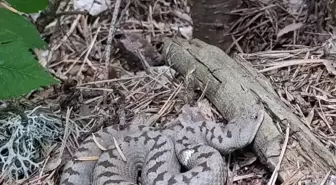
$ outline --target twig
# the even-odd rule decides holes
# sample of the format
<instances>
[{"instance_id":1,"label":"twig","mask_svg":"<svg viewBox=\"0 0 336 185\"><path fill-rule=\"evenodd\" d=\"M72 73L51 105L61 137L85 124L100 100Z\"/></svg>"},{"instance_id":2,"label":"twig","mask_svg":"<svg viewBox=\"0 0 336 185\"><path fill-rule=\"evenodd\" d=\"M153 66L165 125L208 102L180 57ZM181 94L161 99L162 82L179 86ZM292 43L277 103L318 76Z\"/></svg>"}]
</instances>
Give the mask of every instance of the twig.
<instances>
[{"instance_id":1,"label":"twig","mask_svg":"<svg viewBox=\"0 0 336 185\"><path fill-rule=\"evenodd\" d=\"M107 40L107 46L106 50L105 59L106 69L108 68L108 64L110 60L110 56L112 45L112 41L115 33L116 27L117 16L118 16L120 6L121 2L121 0L117 0L115 3L114 11L113 12L113 16L110 23L110 27Z\"/></svg>"},{"instance_id":2,"label":"twig","mask_svg":"<svg viewBox=\"0 0 336 185\"><path fill-rule=\"evenodd\" d=\"M96 69L89 59L88 58L89 54L90 54L93 47L96 41L96 40L101 28L101 26L99 26L96 33L93 38L90 45L89 44L89 48L85 56L82 64L80 69L77 74L78 75L80 75L82 71L84 68L85 63L89 63L88 64L93 70L97 70Z\"/></svg>"},{"instance_id":3,"label":"twig","mask_svg":"<svg viewBox=\"0 0 336 185\"><path fill-rule=\"evenodd\" d=\"M322 180L320 184L320 185L324 185L328 179L329 176L331 172L330 170Z\"/></svg>"},{"instance_id":4,"label":"twig","mask_svg":"<svg viewBox=\"0 0 336 185\"><path fill-rule=\"evenodd\" d=\"M72 15L89 15L89 13L85 11L80 11L72 10L74 11L62 12L58 13L54 16L57 17L59 17L69 15L69 16Z\"/></svg>"},{"instance_id":5,"label":"twig","mask_svg":"<svg viewBox=\"0 0 336 185\"><path fill-rule=\"evenodd\" d=\"M108 35L107 40L107 44L105 56L105 64L106 74L106 78L108 78L109 74L108 75L109 71L108 68L110 60L110 56L112 47L112 41L114 37L116 28L117 17L118 17L121 1L122 0L116 0L114 9L112 17L110 24L109 32ZM108 93L104 92L103 97L103 101L106 105L106 100L107 94ZM108 83L107 82L106 87L110 84Z\"/></svg>"},{"instance_id":6,"label":"twig","mask_svg":"<svg viewBox=\"0 0 336 185\"><path fill-rule=\"evenodd\" d=\"M0 8L2 6L7 9L13 12L14 13L19 14L20 16L21 13L12 7L8 5L4 2L0 2Z\"/></svg>"},{"instance_id":7,"label":"twig","mask_svg":"<svg viewBox=\"0 0 336 185\"><path fill-rule=\"evenodd\" d=\"M289 138L289 123L287 123L286 134L285 140L283 145L281 153L279 159L279 161L268 183L266 184L269 185L274 185L277 179L279 173L278 173L280 169L280 166L284 156L287 146L287 145Z\"/></svg>"}]
</instances>

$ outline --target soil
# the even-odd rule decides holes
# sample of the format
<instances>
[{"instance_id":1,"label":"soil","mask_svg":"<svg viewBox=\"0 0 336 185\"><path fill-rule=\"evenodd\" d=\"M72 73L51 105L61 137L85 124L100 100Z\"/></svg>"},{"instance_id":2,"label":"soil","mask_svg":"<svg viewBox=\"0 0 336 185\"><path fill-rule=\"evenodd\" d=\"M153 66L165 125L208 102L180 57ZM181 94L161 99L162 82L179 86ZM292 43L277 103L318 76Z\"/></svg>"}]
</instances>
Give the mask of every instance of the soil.
<instances>
[{"instance_id":1,"label":"soil","mask_svg":"<svg viewBox=\"0 0 336 185\"><path fill-rule=\"evenodd\" d=\"M239 7L242 2L241 0L191 0L190 4L191 8L191 15L194 22L194 29L193 36L208 43L209 44L214 45L220 48L225 51L232 43L232 38L227 34L230 30L232 23L237 19L234 15L227 13Z\"/></svg>"}]
</instances>

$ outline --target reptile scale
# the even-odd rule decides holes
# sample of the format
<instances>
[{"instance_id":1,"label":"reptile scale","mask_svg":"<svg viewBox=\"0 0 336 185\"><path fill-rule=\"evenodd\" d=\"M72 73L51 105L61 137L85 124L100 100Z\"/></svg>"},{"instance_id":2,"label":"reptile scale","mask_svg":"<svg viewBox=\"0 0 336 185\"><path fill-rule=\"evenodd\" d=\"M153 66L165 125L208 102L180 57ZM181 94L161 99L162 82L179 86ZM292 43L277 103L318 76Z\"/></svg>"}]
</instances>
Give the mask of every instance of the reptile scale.
<instances>
[{"instance_id":1,"label":"reptile scale","mask_svg":"<svg viewBox=\"0 0 336 185\"><path fill-rule=\"evenodd\" d=\"M209 121L201 114L199 109L195 107L184 106L180 115L166 128L156 128L144 125L137 125L130 123L122 127L119 125L115 125L102 129L82 142L73 159L67 163L61 176L60 185L135 185L139 184L144 185L224 185L227 177L226 166L225 161L222 156L231 152L244 147L252 142L264 118L264 109L253 109L238 117L232 120L226 125ZM78 158L95 157L99 157L99 160L78 160ZM121 155L119 150L114 144L113 136L115 138L122 153ZM186 167L187 171L181 173L181 164ZM97 144L98 144L108 149L103 152ZM138 177L138 171L142 171L139 179Z\"/></svg>"}]
</instances>

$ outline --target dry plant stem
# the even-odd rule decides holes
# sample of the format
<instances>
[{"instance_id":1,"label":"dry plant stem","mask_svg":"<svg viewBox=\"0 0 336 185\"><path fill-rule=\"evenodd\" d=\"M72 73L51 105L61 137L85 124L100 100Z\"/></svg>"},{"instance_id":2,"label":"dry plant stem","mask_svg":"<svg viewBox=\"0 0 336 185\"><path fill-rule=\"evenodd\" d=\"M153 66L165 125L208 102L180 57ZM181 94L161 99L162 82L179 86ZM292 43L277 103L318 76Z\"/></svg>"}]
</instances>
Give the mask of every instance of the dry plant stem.
<instances>
[{"instance_id":1,"label":"dry plant stem","mask_svg":"<svg viewBox=\"0 0 336 185\"><path fill-rule=\"evenodd\" d=\"M109 31L107 40L107 44L105 56L105 60L106 70L108 69L108 66L110 59L111 50L112 46L112 40L113 40L116 28L117 17L118 17L121 1L122 0L116 0L114 9L112 19L111 19Z\"/></svg>"},{"instance_id":2,"label":"dry plant stem","mask_svg":"<svg viewBox=\"0 0 336 185\"><path fill-rule=\"evenodd\" d=\"M51 51L55 51L58 50L61 45L66 42L67 38L68 39L75 29L78 23L78 22L82 15L78 15L74 21L73 22L70 28L66 34L67 35L64 35L59 44L58 44L51 49Z\"/></svg>"},{"instance_id":3,"label":"dry plant stem","mask_svg":"<svg viewBox=\"0 0 336 185\"><path fill-rule=\"evenodd\" d=\"M102 145L100 143L95 136L94 133L92 133L93 139L95 143L102 151L106 151L108 149L106 148ZM98 155L97 157L99 157Z\"/></svg>"},{"instance_id":4,"label":"dry plant stem","mask_svg":"<svg viewBox=\"0 0 336 185\"><path fill-rule=\"evenodd\" d=\"M252 173L249 174L238 176L233 177L233 182L241 181L242 180L252 178L258 176L256 174Z\"/></svg>"},{"instance_id":5,"label":"dry plant stem","mask_svg":"<svg viewBox=\"0 0 336 185\"><path fill-rule=\"evenodd\" d=\"M118 153L119 153L123 160L123 161L127 161L127 160L120 147L119 146L119 145L116 139L115 138L114 136L113 138L114 144L117 149Z\"/></svg>"},{"instance_id":6,"label":"dry plant stem","mask_svg":"<svg viewBox=\"0 0 336 185\"><path fill-rule=\"evenodd\" d=\"M201 95L198 99L197 102L199 102L203 99L204 99L205 94L208 88L208 86L210 81L208 80L203 90Z\"/></svg>"},{"instance_id":7,"label":"dry plant stem","mask_svg":"<svg viewBox=\"0 0 336 185\"><path fill-rule=\"evenodd\" d=\"M131 80L137 80L142 78L146 78L146 76L136 76L132 77L125 77L117 79L112 79L106 80L96 81L80 84L79 83L78 87L88 85L103 83L118 82L126 81Z\"/></svg>"},{"instance_id":8,"label":"dry plant stem","mask_svg":"<svg viewBox=\"0 0 336 185\"><path fill-rule=\"evenodd\" d=\"M142 64L147 74L150 74L148 75L152 74L151 68L150 67L148 63L143 55L139 50L138 48L136 51L136 52L139 57Z\"/></svg>"},{"instance_id":9,"label":"dry plant stem","mask_svg":"<svg viewBox=\"0 0 336 185\"><path fill-rule=\"evenodd\" d=\"M281 164L282 161L285 154L285 153L287 146L289 138L289 124L287 124L286 130L286 134L284 143L282 149L279 159L279 161L268 183L268 185L273 185L275 184L278 177Z\"/></svg>"},{"instance_id":10,"label":"dry plant stem","mask_svg":"<svg viewBox=\"0 0 336 185\"><path fill-rule=\"evenodd\" d=\"M50 158L50 155L48 155L47 158L46 158L44 163L41 169L39 174L39 178L43 178L42 177L44 173L45 166L46 166Z\"/></svg>"},{"instance_id":11,"label":"dry plant stem","mask_svg":"<svg viewBox=\"0 0 336 185\"><path fill-rule=\"evenodd\" d=\"M12 7L8 5L4 2L0 1L0 8L2 6L9 10L13 12L14 13L19 14L21 13Z\"/></svg>"},{"instance_id":12,"label":"dry plant stem","mask_svg":"<svg viewBox=\"0 0 336 185\"><path fill-rule=\"evenodd\" d=\"M83 87L77 87L77 89L78 89L93 90L107 92L114 92L114 90L113 89L101 88L97 88Z\"/></svg>"},{"instance_id":13,"label":"dry plant stem","mask_svg":"<svg viewBox=\"0 0 336 185\"><path fill-rule=\"evenodd\" d=\"M66 142L70 135L70 131L69 127L71 126L69 126L71 111L72 111L72 107L67 109L65 124L65 129L62 141L62 144L60 148L60 153L63 154L66 146Z\"/></svg>"},{"instance_id":14,"label":"dry plant stem","mask_svg":"<svg viewBox=\"0 0 336 185\"><path fill-rule=\"evenodd\" d=\"M332 171L329 171L324 178L324 180L323 178L321 182L320 185L324 185L326 182L331 172Z\"/></svg>"},{"instance_id":15,"label":"dry plant stem","mask_svg":"<svg viewBox=\"0 0 336 185\"><path fill-rule=\"evenodd\" d=\"M317 59L309 59L305 60L291 60L277 63L271 64L274 66L266 68L258 71L261 72L259 73L270 71L275 69L284 68L282 67L287 67L295 65L305 64L314 63L324 63L322 62L327 61L329 60Z\"/></svg>"},{"instance_id":16,"label":"dry plant stem","mask_svg":"<svg viewBox=\"0 0 336 185\"><path fill-rule=\"evenodd\" d=\"M78 75L80 75L82 71L84 68L85 63L88 63L90 67L94 70L96 70L96 69L93 65L88 58L89 55L94 45L98 35L100 31L101 27L98 27L97 32L94 36L91 42L88 50L85 56L82 64L80 69L77 74Z\"/></svg>"},{"instance_id":17,"label":"dry plant stem","mask_svg":"<svg viewBox=\"0 0 336 185\"><path fill-rule=\"evenodd\" d=\"M172 99L174 99L176 95L180 92L181 89L183 84L181 82L180 84L174 91L162 107L159 112L159 116L162 116L169 106L167 106L171 103Z\"/></svg>"},{"instance_id":18,"label":"dry plant stem","mask_svg":"<svg viewBox=\"0 0 336 185\"><path fill-rule=\"evenodd\" d=\"M75 65L80 63L80 64L85 62L81 61L80 62L81 57L85 54L86 51L87 53L87 49L85 50L81 53L79 57L77 57L77 58L72 64L67 71L66 71L62 74L65 75L69 73Z\"/></svg>"},{"instance_id":19,"label":"dry plant stem","mask_svg":"<svg viewBox=\"0 0 336 185\"><path fill-rule=\"evenodd\" d=\"M108 78L109 74L108 74L109 72L108 67L109 69L110 58L112 45L112 41L114 37L115 31L116 29L117 19L119 12L121 1L122 0L116 0L114 9L112 17L110 24L110 26L108 35L107 40L107 44L105 56L105 62L106 78ZM107 92L104 91L103 94L103 100L104 104L106 104L107 96ZM109 83L108 84L107 82L106 87L108 87Z\"/></svg>"},{"instance_id":20,"label":"dry plant stem","mask_svg":"<svg viewBox=\"0 0 336 185\"><path fill-rule=\"evenodd\" d=\"M333 135L334 133L334 132L332 128L331 127L331 126L326 118L325 114L322 107L320 99L318 99L318 101L320 108L322 116L321 114L320 116L327 126L329 130Z\"/></svg>"},{"instance_id":21,"label":"dry plant stem","mask_svg":"<svg viewBox=\"0 0 336 185\"><path fill-rule=\"evenodd\" d=\"M284 182L280 185L288 185L297 184L297 183L299 180L300 179L304 176L302 175L298 177L296 176L299 171L300 170L302 169L298 168L292 175L291 178L290 178L285 182ZM293 183L294 182L296 183Z\"/></svg>"}]
</instances>

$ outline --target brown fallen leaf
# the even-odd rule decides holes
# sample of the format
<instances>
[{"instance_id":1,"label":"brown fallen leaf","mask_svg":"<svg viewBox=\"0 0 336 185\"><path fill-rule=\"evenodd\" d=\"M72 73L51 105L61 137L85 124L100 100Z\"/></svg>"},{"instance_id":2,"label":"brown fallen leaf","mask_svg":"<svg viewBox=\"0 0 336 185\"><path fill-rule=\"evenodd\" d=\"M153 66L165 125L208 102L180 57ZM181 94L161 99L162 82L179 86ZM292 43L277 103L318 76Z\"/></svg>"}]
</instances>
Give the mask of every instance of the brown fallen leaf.
<instances>
[{"instance_id":1,"label":"brown fallen leaf","mask_svg":"<svg viewBox=\"0 0 336 185\"><path fill-rule=\"evenodd\" d=\"M144 57L149 66L159 66L164 64L164 61L162 55L144 38L139 34L133 33L125 33L121 38L119 41L117 45L122 53L124 54L123 57L124 58L132 65L136 65L138 67L143 68L142 64L141 63L141 56L139 56L138 52L140 52Z\"/></svg>"},{"instance_id":2,"label":"brown fallen leaf","mask_svg":"<svg viewBox=\"0 0 336 185\"><path fill-rule=\"evenodd\" d=\"M313 120L315 113L314 115L315 111L315 107L313 107L305 119L306 123L307 126L311 129L312 129L311 126Z\"/></svg>"},{"instance_id":3,"label":"brown fallen leaf","mask_svg":"<svg viewBox=\"0 0 336 185\"><path fill-rule=\"evenodd\" d=\"M323 63L327 70L329 74L331 74L336 75L336 70L334 66L333 65L332 61L326 60L324 61L323 62Z\"/></svg>"},{"instance_id":4,"label":"brown fallen leaf","mask_svg":"<svg viewBox=\"0 0 336 185\"><path fill-rule=\"evenodd\" d=\"M290 32L293 31L294 31L301 28L304 24L302 23L294 23L286 26L278 32L277 36L278 38L285 34Z\"/></svg>"},{"instance_id":5,"label":"brown fallen leaf","mask_svg":"<svg viewBox=\"0 0 336 185\"><path fill-rule=\"evenodd\" d=\"M56 152L51 155L52 151L57 147L57 144L55 144L49 148L46 152L48 155L49 156L51 156L51 158L49 158L45 166L44 170L45 174L47 172L49 172L57 168L61 163L62 162L61 153L57 152Z\"/></svg>"}]
</instances>

